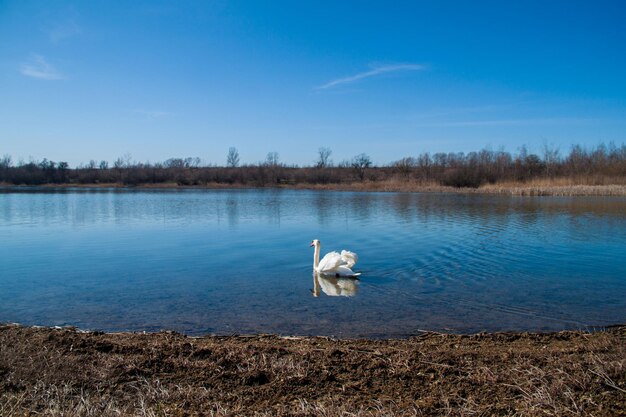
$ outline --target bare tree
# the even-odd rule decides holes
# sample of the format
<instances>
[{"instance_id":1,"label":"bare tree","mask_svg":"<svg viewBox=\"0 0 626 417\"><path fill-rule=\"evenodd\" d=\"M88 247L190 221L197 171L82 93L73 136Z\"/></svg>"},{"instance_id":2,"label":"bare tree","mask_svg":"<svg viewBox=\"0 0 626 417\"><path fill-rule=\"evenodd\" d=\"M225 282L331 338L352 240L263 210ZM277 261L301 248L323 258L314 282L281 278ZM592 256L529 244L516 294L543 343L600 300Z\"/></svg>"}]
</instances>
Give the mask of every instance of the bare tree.
<instances>
[{"instance_id":1,"label":"bare tree","mask_svg":"<svg viewBox=\"0 0 626 417\"><path fill-rule=\"evenodd\" d=\"M12 165L12 158L10 155L6 154L1 158L0 159L0 168L10 168Z\"/></svg>"},{"instance_id":2,"label":"bare tree","mask_svg":"<svg viewBox=\"0 0 626 417\"><path fill-rule=\"evenodd\" d=\"M316 167L321 168L323 168L328 167L332 165L332 161L329 160L331 153L332 155L332 151L330 148L326 147L320 147L318 150L318 159L316 163Z\"/></svg>"},{"instance_id":3,"label":"bare tree","mask_svg":"<svg viewBox=\"0 0 626 417\"><path fill-rule=\"evenodd\" d=\"M428 180L431 174L432 160L428 152L419 155L417 159L417 165L419 168L422 179Z\"/></svg>"},{"instance_id":4,"label":"bare tree","mask_svg":"<svg viewBox=\"0 0 626 417\"><path fill-rule=\"evenodd\" d=\"M170 158L164 162L164 166L167 168L177 168L181 169L186 167L185 160L181 158Z\"/></svg>"},{"instance_id":5,"label":"bare tree","mask_svg":"<svg viewBox=\"0 0 626 417\"><path fill-rule=\"evenodd\" d=\"M279 165L279 154L276 152L269 152L266 157L266 162L264 163L268 166L272 166L275 167Z\"/></svg>"},{"instance_id":6,"label":"bare tree","mask_svg":"<svg viewBox=\"0 0 626 417\"><path fill-rule=\"evenodd\" d=\"M202 159L198 157L187 157L183 159L183 164L184 168L196 168L200 167L202 163Z\"/></svg>"},{"instance_id":7,"label":"bare tree","mask_svg":"<svg viewBox=\"0 0 626 417\"><path fill-rule=\"evenodd\" d=\"M132 155L128 153L127 153L122 156L117 158L114 162L114 168L118 169L125 168L130 168L133 164L132 159Z\"/></svg>"},{"instance_id":8,"label":"bare tree","mask_svg":"<svg viewBox=\"0 0 626 417\"><path fill-rule=\"evenodd\" d=\"M239 153L237 149L234 147L230 147L227 156L227 166L233 168L238 166L240 161Z\"/></svg>"},{"instance_id":9,"label":"bare tree","mask_svg":"<svg viewBox=\"0 0 626 417\"><path fill-rule=\"evenodd\" d=\"M351 162L351 166L356 172L360 180L363 181L365 176L366 169L372 165L372 161L368 155L364 153L361 153L353 158Z\"/></svg>"},{"instance_id":10,"label":"bare tree","mask_svg":"<svg viewBox=\"0 0 626 417\"><path fill-rule=\"evenodd\" d=\"M100 170L107 170L109 167L108 161L102 160L99 165Z\"/></svg>"},{"instance_id":11,"label":"bare tree","mask_svg":"<svg viewBox=\"0 0 626 417\"><path fill-rule=\"evenodd\" d=\"M548 144L547 141L544 141L543 148L543 161L545 165L546 169L546 173L549 177L554 175L554 170L559 161L560 157L559 152L559 148L556 146Z\"/></svg>"},{"instance_id":12,"label":"bare tree","mask_svg":"<svg viewBox=\"0 0 626 417\"><path fill-rule=\"evenodd\" d=\"M416 160L412 157L405 157L401 159L392 163L391 165L394 171L408 178L411 172L416 165Z\"/></svg>"}]
</instances>

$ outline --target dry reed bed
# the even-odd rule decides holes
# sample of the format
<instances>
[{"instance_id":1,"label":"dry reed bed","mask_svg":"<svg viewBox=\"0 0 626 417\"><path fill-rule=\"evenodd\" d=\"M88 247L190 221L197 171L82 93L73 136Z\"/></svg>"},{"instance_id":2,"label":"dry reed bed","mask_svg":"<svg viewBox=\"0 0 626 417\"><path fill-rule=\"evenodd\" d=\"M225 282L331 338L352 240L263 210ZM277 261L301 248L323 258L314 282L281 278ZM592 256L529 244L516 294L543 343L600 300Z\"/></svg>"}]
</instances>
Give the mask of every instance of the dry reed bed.
<instances>
[{"instance_id":1,"label":"dry reed bed","mask_svg":"<svg viewBox=\"0 0 626 417\"><path fill-rule=\"evenodd\" d=\"M284 188L347 191L366 191L444 193L471 194L497 194L523 196L626 196L626 185L608 185L552 184L548 181L525 183L501 183L484 185L477 188L458 188L434 184L405 181L390 180L386 181L370 182L370 181L340 184L312 185L298 185L294 187L288 186Z\"/></svg>"},{"instance_id":2,"label":"dry reed bed","mask_svg":"<svg viewBox=\"0 0 626 417\"><path fill-rule=\"evenodd\" d=\"M518 182L489 184L476 188L461 188L439 185L435 183L394 180L386 180L384 181L370 181L327 184L289 184L272 187L257 187L238 184L209 183L196 186L182 186L175 183L145 184L130 187L120 183L94 184L46 184L41 187L56 189L70 188L128 188L151 189L257 189L268 188L316 190L323 191L392 192L450 193L461 194L496 194L522 196L626 196L626 185L619 184L597 185L588 185L572 183L568 181L554 181L542 180L523 183ZM8 188L21 188L12 185L0 184Z\"/></svg>"},{"instance_id":3,"label":"dry reed bed","mask_svg":"<svg viewBox=\"0 0 626 417\"><path fill-rule=\"evenodd\" d=\"M515 186L489 185L478 188L479 192L500 194L504 194L524 196L626 196L626 186L622 185L581 185L559 186Z\"/></svg>"},{"instance_id":4,"label":"dry reed bed","mask_svg":"<svg viewBox=\"0 0 626 417\"><path fill-rule=\"evenodd\" d=\"M609 416L624 415L626 408L626 326L593 333L567 332L548 334L483 334L468 336L427 333L409 340L333 340L326 338L282 338L274 336L188 338L177 333L129 334L82 333L71 329L30 328L9 325L0 327L0 415L97 416L141 415L146 416L185 416L198 415L221 416L250 415L328 416L489 415L580 415Z\"/></svg>"}]
</instances>

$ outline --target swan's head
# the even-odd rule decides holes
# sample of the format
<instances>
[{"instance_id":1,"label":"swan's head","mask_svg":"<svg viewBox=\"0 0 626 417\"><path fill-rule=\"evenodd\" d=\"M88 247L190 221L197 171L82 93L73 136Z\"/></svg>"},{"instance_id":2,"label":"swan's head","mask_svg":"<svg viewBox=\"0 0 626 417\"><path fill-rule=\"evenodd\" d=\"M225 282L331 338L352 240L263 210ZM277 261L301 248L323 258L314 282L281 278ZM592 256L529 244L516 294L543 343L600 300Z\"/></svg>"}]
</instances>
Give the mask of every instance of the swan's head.
<instances>
[{"instance_id":1,"label":"swan's head","mask_svg":"<svg viewBox=\"0 0 626 417\"><path fill-rule=\"evenodd\" d=\"M316 239L314 239L313 241L312 239L312 243L311 241L310 247L318 247L320 245L320 241Z\"/></svg>"}]
</instances>

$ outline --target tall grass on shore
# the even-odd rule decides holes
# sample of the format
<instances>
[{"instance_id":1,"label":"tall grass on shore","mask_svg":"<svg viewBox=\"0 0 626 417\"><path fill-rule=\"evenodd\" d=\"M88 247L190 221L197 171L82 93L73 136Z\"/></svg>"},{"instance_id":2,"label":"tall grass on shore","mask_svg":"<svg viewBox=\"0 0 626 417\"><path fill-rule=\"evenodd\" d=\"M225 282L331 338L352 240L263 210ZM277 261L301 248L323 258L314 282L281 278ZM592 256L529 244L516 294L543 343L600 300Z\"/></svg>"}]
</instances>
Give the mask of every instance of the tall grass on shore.
<instances>
[{"instance_id":1,"label":"tall grass on shore","mask_svg":"<svg viewBox=\"0 0 626 417\"><path fill-rule=\"evenodd\" d=\"M173 158L161 163L137 163L129 156L118 158L110 167L108 161L92 162L72 168L65 162L55 162L47 160L14 163L10 156L0 157L0 183L18 185L62 184L67 185L110 184L133 185L224 186L251 186L255 187L276 186L328 187L337 189L347 185L352 189L376 189L389 187L418 189L432 187L476 188L487 186L494 192L501 188L523 187L517 192L524 194L533 188L626 185L626 145L617 146L611 143L607 146L603 144L591 149L573 146L567 155L561 156L558 150L546 146L541 155L529 153L524 146L514 155L507 152L484 149L477 152L461 153L424 153L416 157L407 157L384 166L373 166L369 156L362 154L335 166L328 161L330 150L326 148L322 159L311 166L299 167L279 163L277 152L269 153L267 161L238 167L238 156L234 158L230 149L226 166L203 165L200 158ZM573 195L580 191L572 190Z\"/></svg>"}]
</instances>

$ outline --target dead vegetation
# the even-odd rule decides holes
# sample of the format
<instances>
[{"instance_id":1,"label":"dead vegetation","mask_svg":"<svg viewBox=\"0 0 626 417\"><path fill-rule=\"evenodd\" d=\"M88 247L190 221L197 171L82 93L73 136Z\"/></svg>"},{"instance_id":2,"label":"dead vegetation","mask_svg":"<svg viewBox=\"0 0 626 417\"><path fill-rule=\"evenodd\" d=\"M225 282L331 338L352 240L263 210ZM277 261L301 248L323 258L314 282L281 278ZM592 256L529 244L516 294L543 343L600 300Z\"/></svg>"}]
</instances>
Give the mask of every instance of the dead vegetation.
<instances>
[{"instance_id":1,"label":"dead vegetation","mask_svg":"<svg viewBox=\"0 0 626 417\"><path fill-rule=\"evenodd\" d=\"M386 192L452 193L459 194L493 194L523 196L626 196L626 185L612 184L603 185L567 184L571 181L539 180L524 183L511 182L483 185L477 188L460 188L439 185L431 182L392 179L388 180L324 184L280 184L273 188L326 191ZM144 189L177 189L184 188L217 189L234 189L257 188L257 187L238 184L228 184L211 182L202 185L182 186L175 183L143 184L134 187ZM46 188L65 188L69 186L73 188L125 188L125 184L117 183L106 183L104 184L45 184ZM0 183L0 186L15 187L9 184Z\"/></svg>"},{"instance_id":2,"label":"dead vegetation","mask_svg":"<svg viewBox=\"0 0 626 417\"><path fill-rule=\"evenodd\" d=\"M95 416L139 415L144 416L225 416L248 415L263 416L286 415L292 416L535 415L583 415L606 416L624 415L626 408L626 326L593 333L567 332L548 334L510 334L446 335L429 333L409 340L334 340L326 338L283 338L272 336L190 338L176 333L136 334L82 333L72 329L28 328L8 325L0 327L0 415Z\"/></svg>"},{"instance_id":3,"label":"dead vegetation","mask_svg":"<svg viewBox=\"0 0 626 417\"><path fill-rule=\"evenodd\" d=\"M294 186L288 186L283 188L323 190L348 191L409 192L438 193L477 194L494 194L524 196L626 196L626 185L609 184L603 185L567 184L572 181L539 180L526 183L518 182L511 182L483 185L477 188L460 188L438 185L434 183L427 183L412 181L387 180L374 182L370 181L339 184L309 185L301 184Z\"/></svg>"},{"instance_id":4,"label":"dead vegetation","mask_svg":"<svg viewBox=\"0 0 626 417\"><path fill-rule=\"evenodd\" d=\"M320 148L318 161L313 165L302 167L280 163L278 153L270 152L265 161L240 166L238 152L233 147L229 152L226 166L204 164L199 157L173 158L155 163L134 161L130 155L121 156L110 166L106 160L98 163L94 160L72 169L67 162L55 162L46 159L14 162L8 154L0 158L0 184L19 185L59 185L70 186L93 185L183 187L189 186L218 188L231 187L293 187L329 189L408 191L445 191L507 193L521 195L626 195L626 144L609 143L587 149L577 145L572 146L568 154L561 155L559 149L545 144L540 154L532 153L523 145L515 155L505 151L486 148L475 152L425 153L415 156L409 156L387 164L376 166L367 154L361 154L335 165L329 158L332 152L329 148Z\"/></svg>"}]
</instances>

